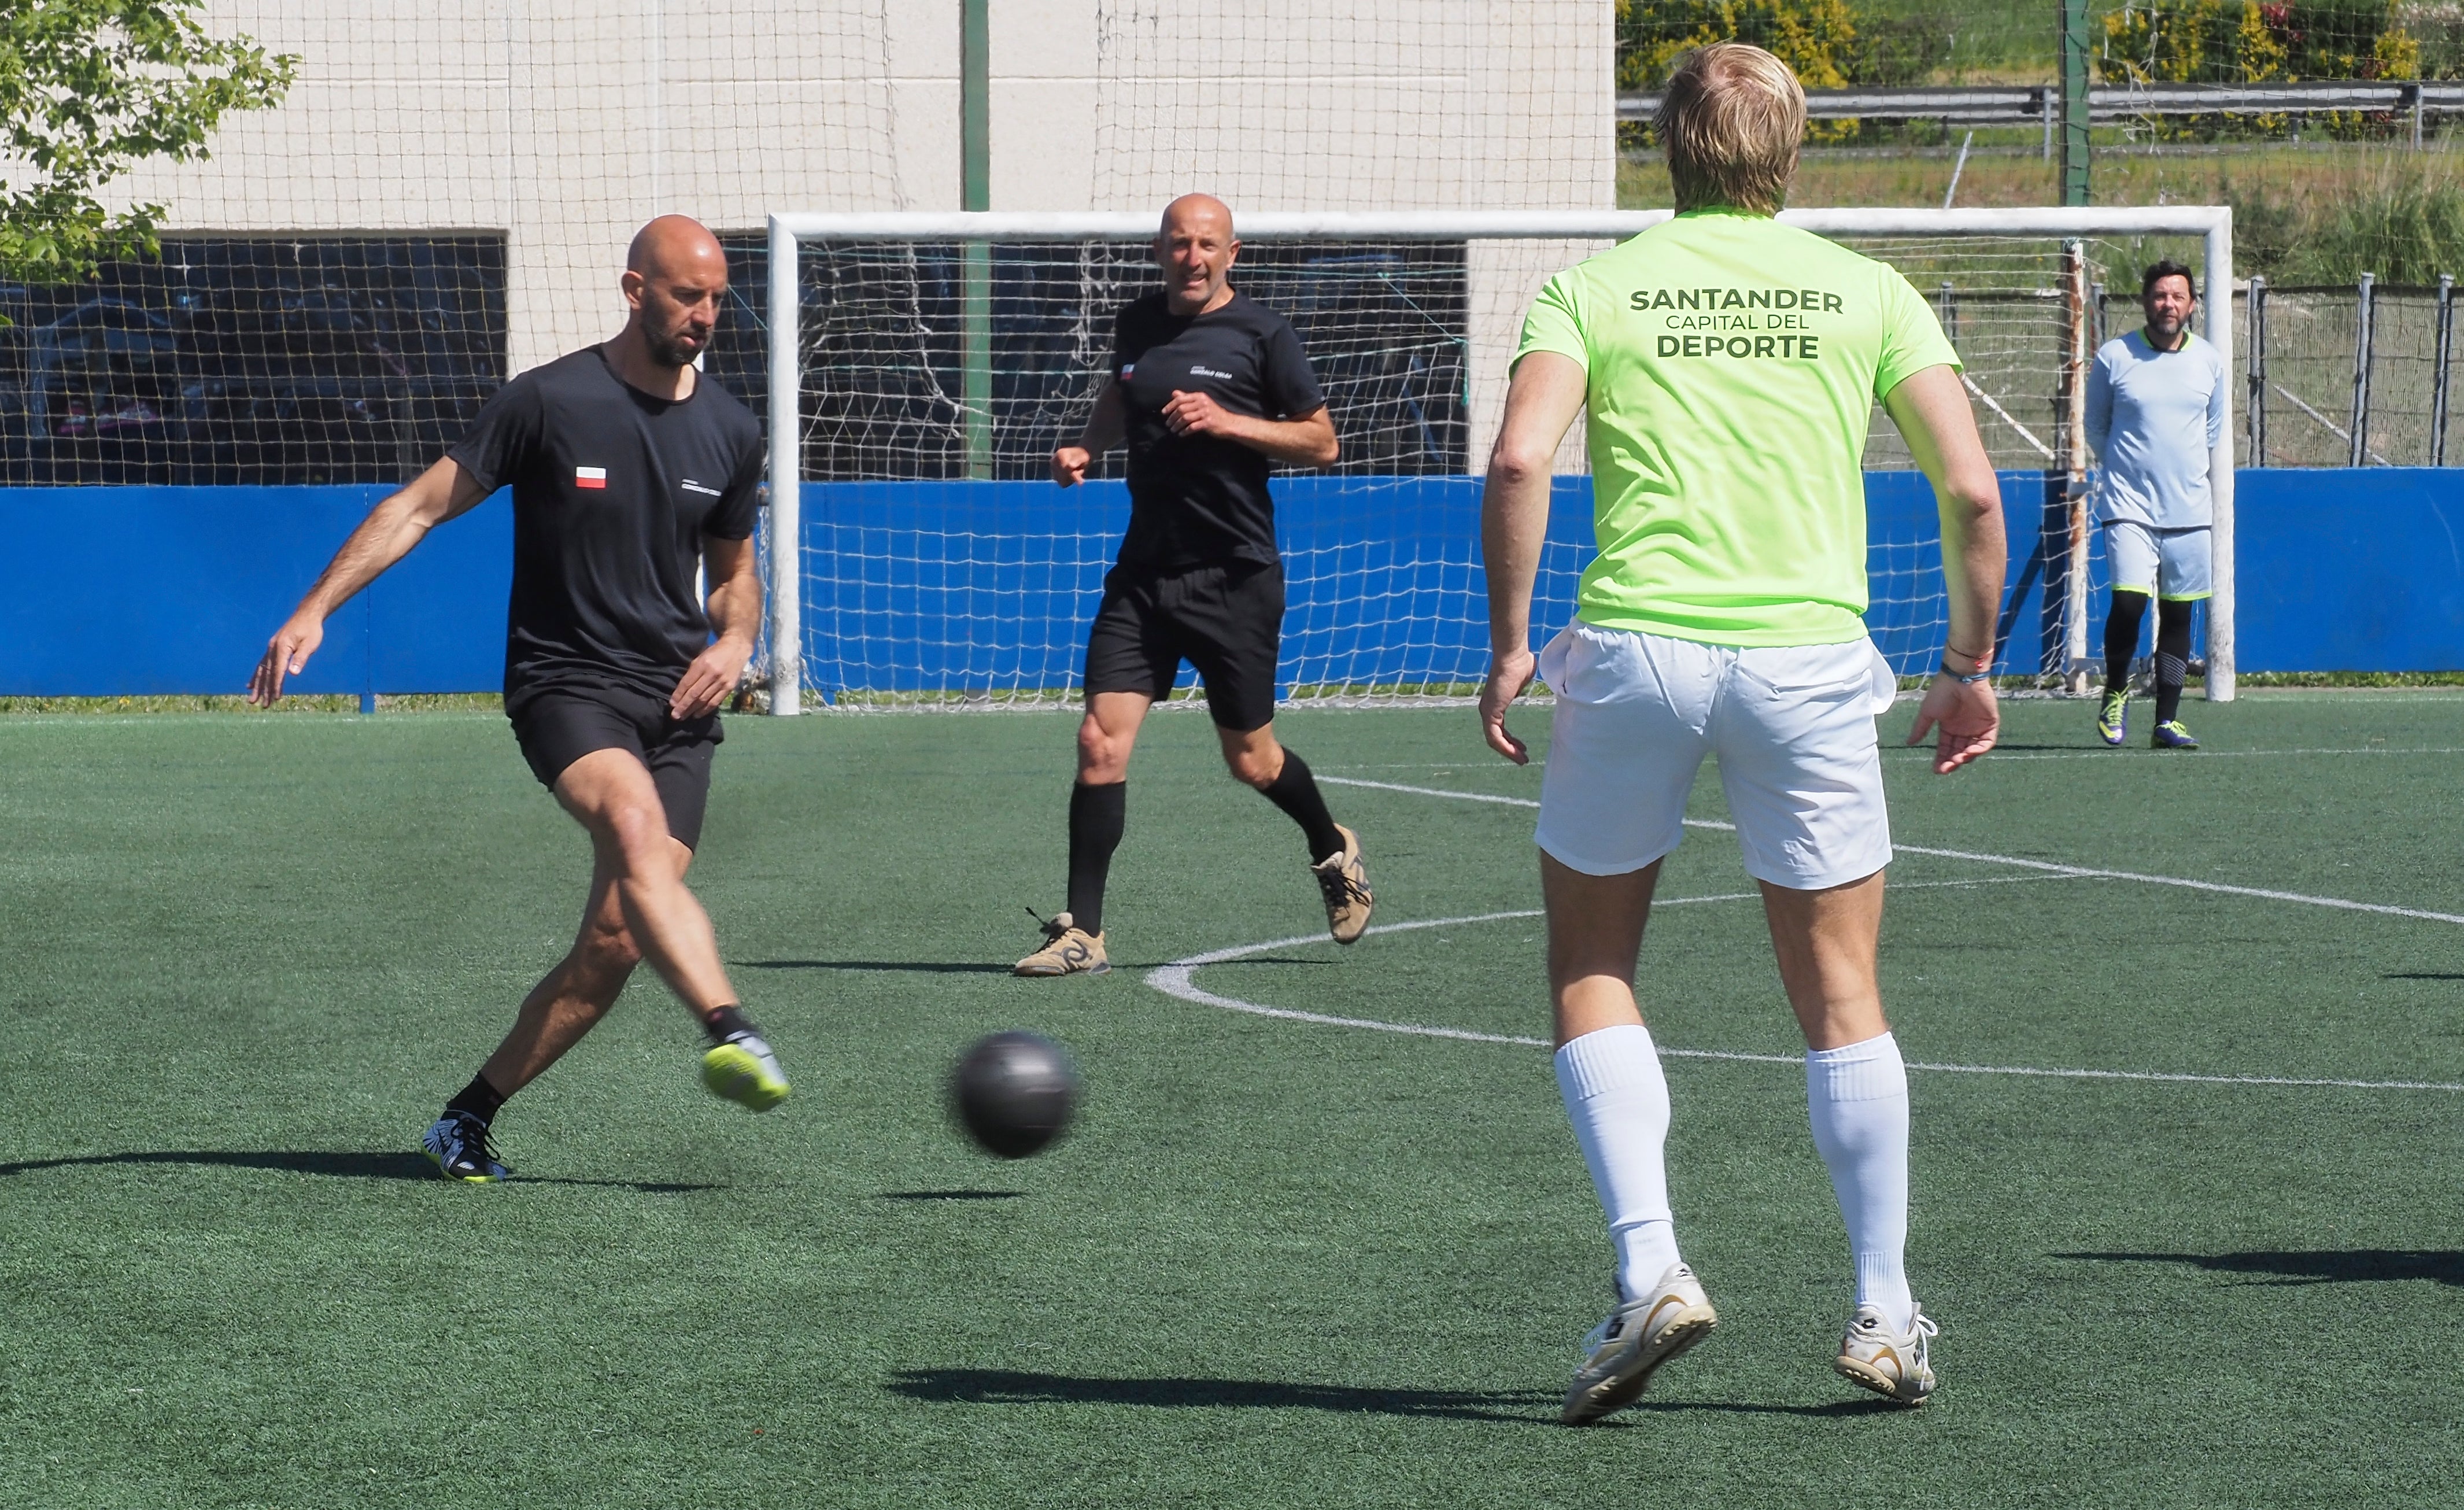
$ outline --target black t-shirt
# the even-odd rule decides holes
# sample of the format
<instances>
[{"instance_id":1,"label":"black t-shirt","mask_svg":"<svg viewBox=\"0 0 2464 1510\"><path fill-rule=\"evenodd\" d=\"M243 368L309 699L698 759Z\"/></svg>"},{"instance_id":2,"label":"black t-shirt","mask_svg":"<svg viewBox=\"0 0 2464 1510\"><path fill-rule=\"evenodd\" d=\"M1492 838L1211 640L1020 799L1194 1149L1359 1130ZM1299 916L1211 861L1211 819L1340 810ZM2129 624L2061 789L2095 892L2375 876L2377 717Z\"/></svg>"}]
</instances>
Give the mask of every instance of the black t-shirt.
<instances>
[{"instance_id":1,"label":"black t-shirt","mask_svg":"<svg viewBox=\"0 0 2464 1510\"><path fill-rule=\"evenodd\" d=\"M1227 411L1279 420L1309 415L1326 403L1290 322L1235 291L1224 306L1196 317L1173 314L1161 291L1126 304L1116 317L1113 371L1125 400L1132 516L1119 559L1125 564L1166 568L1245 561L1270 566L1279 560L1265 455L1244 445L1221 437L1174 434L1160 415L1175 391L1206 391Z\"/></svg>"},{"instance_id":2,"label":"black t-shirt","mask_svg":"<svg viewBox=\"0 0 2464 1510\"><path fill-rule=\"evenodd\" d=\"M552 687L590 690L616 685L665 699L711 637L706 611L694 593L703 536L740 541L752 535L764 454L759 425L745 406L705 374L683 401L663 400L624 384L593 346L533 369L506 384L483 408L469 433L447 454L485 488L513 487L515 540L504 692L510 707L525 694Z\"/></svg>"}]
</instances>

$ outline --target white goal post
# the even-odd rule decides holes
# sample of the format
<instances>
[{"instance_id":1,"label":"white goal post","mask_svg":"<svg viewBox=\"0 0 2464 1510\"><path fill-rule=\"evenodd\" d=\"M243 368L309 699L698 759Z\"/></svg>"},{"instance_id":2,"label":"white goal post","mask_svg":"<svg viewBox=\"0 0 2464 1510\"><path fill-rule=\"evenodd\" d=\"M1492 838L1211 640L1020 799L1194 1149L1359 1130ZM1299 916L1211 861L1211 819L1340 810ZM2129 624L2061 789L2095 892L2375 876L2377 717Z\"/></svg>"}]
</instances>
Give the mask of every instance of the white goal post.
<instances>
[{"instance_id":1,"label":"white goal post","mask_svg":"<svg viewBox=\"0 0 2464 1510\"><path fill-rule=\"evenodd\" d=\"M942 305L957 313L928 334L916 300L874 318L876 329L901 324L924 366L926 346L969 370L956 398L936 377L933 400L948 411L968 457L980 455L992 429L993 254L1072 244L1132 249L1154 234L1148 212L931 212L774 213L767 224L770 629L767 653L772 712L798 714L805 704L805 491L807 448L836 421L811 413L811 379L843 364L832 333L807 334L806 309L847 284L816 262L862 249L944 248ZM2092 357L2103 299L2082 311L2083 246L2160 236L2202 241L2202 330L2233 373L2233 213L2225 207L2008 209L1825 209L1784 211L1782 221L1827 237L1928 247L1925 277L1956 264L1961 247L2043 242L2067 259L2066 369L2053 428L2073 480L2088 467L2077 418L2083 412L2083 358ZM1626 238L1671 216L1661 211L1464 211L1243 212L1238 225L1243 244L1440 245L1546 244L1556 266L1570 264L1591 246ZM2211 462L2214 492L2214 588L2206 633L2206 697L2220 702L2234 698L2233 396L2228 384L2228 419ZM2088 550L2081 488L2073 482L2058 671L2077 690L2090 662ZM1985 389L1969 385L2012 455L2057 460L2057 449ZM2062 296L2042 288L1984 298L2037 301L2031 320ZM1947 278L1939 286L1947 323L1957 306L1981 319ZM991 467L968 461L943 477L993 477ZM1475 434L1453 455L1485 455L1490 434ZM861 627L873 611L860 602L838 610ZM1514 315L1537 286L1526 272ZM1469 402L1463 411L1493 428L1496 419ZM843 477L897 475L865 472L859 463ZM1444 611L1468 611L1458 595Z\"/></svg>"}]
</instances>

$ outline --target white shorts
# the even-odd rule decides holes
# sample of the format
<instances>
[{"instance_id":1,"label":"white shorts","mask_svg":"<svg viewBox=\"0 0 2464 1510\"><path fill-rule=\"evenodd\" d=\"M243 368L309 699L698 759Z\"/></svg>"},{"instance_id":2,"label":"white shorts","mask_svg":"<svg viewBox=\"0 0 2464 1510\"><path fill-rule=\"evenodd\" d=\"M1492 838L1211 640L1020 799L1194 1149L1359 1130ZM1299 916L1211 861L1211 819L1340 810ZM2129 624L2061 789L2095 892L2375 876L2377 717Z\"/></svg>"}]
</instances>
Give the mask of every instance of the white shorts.
<instances>
[{"instance_id":1,"label":"white shorts","mask_svg":"<svg viewBox=\"0 0 2464 1510\"><path fill-rule=\"evenodd\" d=\"M2161 587L2161 597L2173 602L2211 597L2211 530L2206 526L2160 530L2133 521L2104 522L2106 556L2114 589L2148 593Z\"/></svg>"},{"instance_id":2,"label":"white shorts","mask_svg":"<svg viewBox=\"0 0 2464 1510\"><path fill-rule=\"evenodd\" d=\"M1892 855L1875 722L1896 692L1896 677L1868 638L1837 645L1742 649L1595 627L1578 621L1550 642L1539 658L1540 674L1556 699L1536 837L1544 852L1576 872L1606 877L1642 869L1679 847L1689 790L1705 755L1714 755L1749 875L1796 891L1821 889L1860 879L1886 867Z\"/></svg>"}]
</instances>

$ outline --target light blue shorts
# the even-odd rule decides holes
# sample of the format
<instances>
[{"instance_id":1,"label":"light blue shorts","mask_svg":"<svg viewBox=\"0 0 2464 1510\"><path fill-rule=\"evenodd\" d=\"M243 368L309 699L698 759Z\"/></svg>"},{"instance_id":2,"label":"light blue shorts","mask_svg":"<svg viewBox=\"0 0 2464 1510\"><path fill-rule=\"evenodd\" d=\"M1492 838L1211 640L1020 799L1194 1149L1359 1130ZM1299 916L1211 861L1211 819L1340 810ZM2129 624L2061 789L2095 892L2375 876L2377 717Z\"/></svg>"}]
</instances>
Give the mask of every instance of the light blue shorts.
<instances>
[{"instance_id":1,"label":"light blue shorts","mask_svg":"<svg viewBox=\"0 0 2464 1510\"><path fill-rule=\"evenodd\" d=\"M2167 601L2188 601L2211 597L2211 531L2208 526L2159 530L2132 521L2115 521L2104 523L2106 554L2114 589L2148 593L2161 587L2160 596Z\"/></svg>"}]
</instances>

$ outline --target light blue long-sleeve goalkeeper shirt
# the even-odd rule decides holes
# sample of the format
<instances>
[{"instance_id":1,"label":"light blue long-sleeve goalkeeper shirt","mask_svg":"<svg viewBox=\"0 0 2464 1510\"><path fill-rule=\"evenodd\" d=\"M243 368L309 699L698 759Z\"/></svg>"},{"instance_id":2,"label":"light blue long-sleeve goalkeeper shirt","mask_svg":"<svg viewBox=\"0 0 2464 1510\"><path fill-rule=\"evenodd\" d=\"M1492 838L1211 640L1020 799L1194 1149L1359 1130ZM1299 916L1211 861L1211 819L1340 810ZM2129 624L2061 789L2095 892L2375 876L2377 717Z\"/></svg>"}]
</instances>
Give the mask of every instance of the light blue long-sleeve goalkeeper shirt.
<instances>
[{"instance_id":1,"label":"light blue long-sleeve goalkeeper shirt","mask_svg":"<svg viewBox=\"0 0 2464 1510\"><path fill-rule=\"evenodd\" d=\"M2150 345L2142 330L2107 342L2099 351L2089 374L2085 421L2088 442L2101 461L2096 516L2101 522L2132 522L2159 529L2207 527L2212 523L2210 457L2224 430L2228 379L2215 346L2192 333L2179 351L2159 351Z\"/></svg>"}]
</instances>

